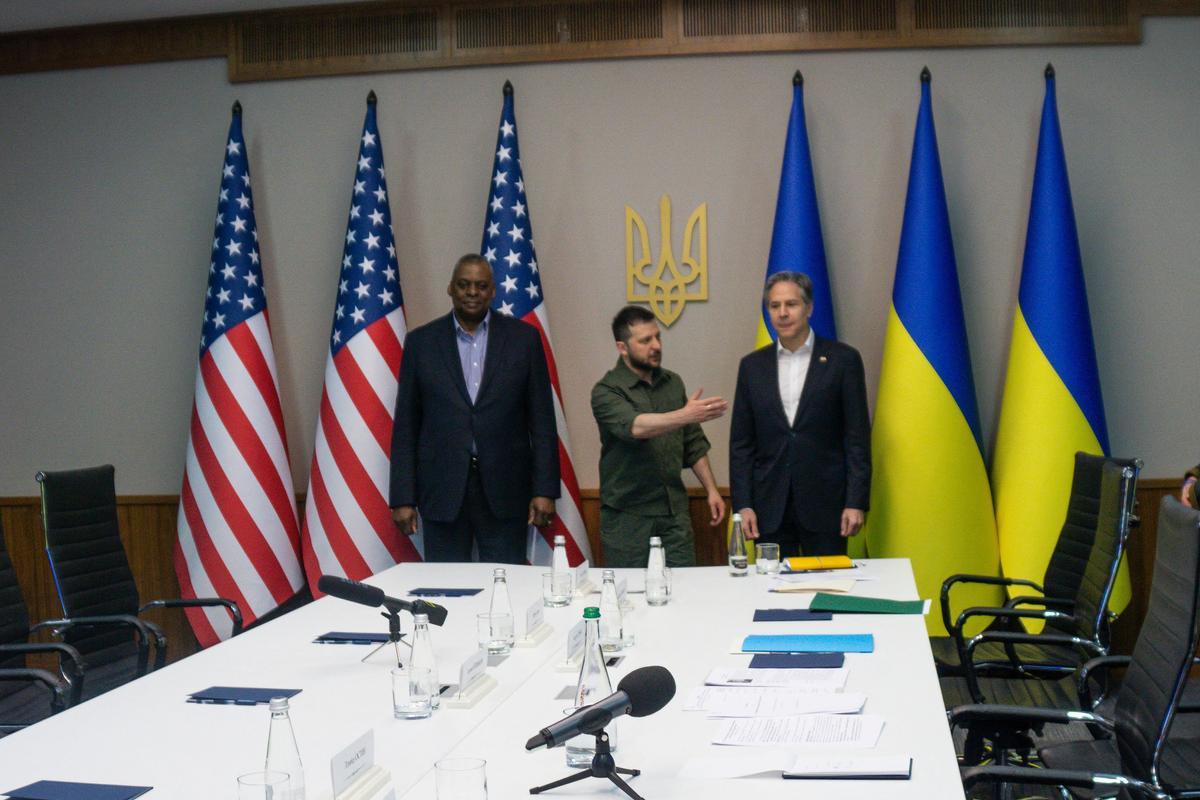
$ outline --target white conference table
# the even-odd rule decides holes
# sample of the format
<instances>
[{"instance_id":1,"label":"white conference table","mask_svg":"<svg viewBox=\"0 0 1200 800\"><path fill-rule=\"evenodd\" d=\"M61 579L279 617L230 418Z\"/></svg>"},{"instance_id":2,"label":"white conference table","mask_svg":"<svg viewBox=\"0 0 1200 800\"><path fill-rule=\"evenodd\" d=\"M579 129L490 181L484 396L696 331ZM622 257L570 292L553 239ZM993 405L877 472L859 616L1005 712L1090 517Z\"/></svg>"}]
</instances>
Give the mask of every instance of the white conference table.
<instances>
[{"instance_id":1,"label":"white conference table","mask_svg":"<svg viewBox=\"0 0 1200 800\"><path fill-rule=\"evenodd\" d=\"M732 578L725 568L674 569L672 603L666 607L648 608L641 593L629 594L635 610L627 615L637 642L610 672L614 685L633 668L658 663L671 670L679 687L675 699L656 715L618 721L617 764L643 770L631 785L646 798L726 798L730 792L753 791L757 798L808 796L827 798L962 798L963 794L923 621L919 616L836 615L831 622L751 623L754 608L804 608L808 595L768 594L766 576ZM569 774L562 748L525 752L524 741L560 716L569 702L556 698L577 676L560 670L567 630L580 619L584 605L598 605L598 594L561 609L544 609L554 634L534 648L518 648L487 671L498 684L471 709L441 708L428 720L395 720L391 714L390 669L395 663L384 651L362 664L367 646L312 644L313 637L330 630L387 631L378 611L329 597L0 740L0 792L43 779L154 786L147 798L214 800L236 797L236 775L263 768L269 717L266 706L199 705L185 702L187 694L214 685L303 689L291 700L292 718L305 768L308 800L332 800L329 759L369 729L374 729L376 762L390 771L398 798L435 799L434 761L450 755L486 758L490 798L528 797L528 788ZM886 719L877 748L860 754L907 754L913 757L912 779L905 781L784 781L778 775L722 780L680 778L680 769L690 757L729 757L736 749L709 744L719 722L682 709L686 690L701 684L711 668L745 666L750 657L730 653L733 642L748 633L873 633L875 652L846 655L847 691L864 692L868 698L864 711ZM476 597L436 599L450 610L446 626L431 629L442 682L456 683L458 666L476 649L475 614L488 609L492 564L402 564L369 580L397 598L419 586L484 587ZM869 560L858 572L878 579L858 582L855 593L901 599L917 597L907 560ZM525 608L540 597L542 567L507 568L518 634L523 633ZM546 797L624 797L605 781L590 779L548 793ZM634 593L642 587L641 570L618 570ZM591 570L591 582L600 584L599 569ZM403 616L404 631L411 631L411 617Z\"/></svg>"}]
</instances>

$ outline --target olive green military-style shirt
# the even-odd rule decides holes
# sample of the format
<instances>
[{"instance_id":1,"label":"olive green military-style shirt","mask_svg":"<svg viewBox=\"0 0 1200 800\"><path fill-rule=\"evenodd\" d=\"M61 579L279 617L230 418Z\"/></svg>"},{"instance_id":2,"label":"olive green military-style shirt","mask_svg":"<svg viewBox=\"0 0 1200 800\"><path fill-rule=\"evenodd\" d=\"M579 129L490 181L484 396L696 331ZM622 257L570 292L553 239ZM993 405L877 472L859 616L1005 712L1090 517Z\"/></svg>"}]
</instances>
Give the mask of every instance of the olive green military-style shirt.
<instances>
[{"instance_id":1,"label":"olive green military-style shirt","mask_svg":"<svg viewBox=\"0 0 1200 800\"><path fill-rule=\"evenodd\" d=\"M651 384L641 380L619 357L617 363L593 388L591 398L593 413L599 428L601 441L600 492L602 505L638 515L673 515L687 509L688 497L681 476L682 469L692 467L711 447L699 424L689 424L677 430L648 439L637 439L632 434L633 421L639 414L672 412L686 405L687 397L682 379L671 371L660 368L653 370Z\"/></svg>"}]
</instances>

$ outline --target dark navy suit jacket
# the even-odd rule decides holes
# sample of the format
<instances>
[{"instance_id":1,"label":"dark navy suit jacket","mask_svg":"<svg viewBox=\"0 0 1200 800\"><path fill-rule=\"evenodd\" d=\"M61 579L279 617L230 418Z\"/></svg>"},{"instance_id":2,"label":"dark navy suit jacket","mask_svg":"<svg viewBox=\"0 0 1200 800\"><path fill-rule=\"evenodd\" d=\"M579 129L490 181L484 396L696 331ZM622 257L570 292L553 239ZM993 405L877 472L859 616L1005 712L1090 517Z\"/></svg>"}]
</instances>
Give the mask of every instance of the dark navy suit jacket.
<instances>
[{"instance_id":1,"label":"dark navy suit jacket","mask_svg":"<svg viewBox=\"0 0 1200 800\"><path fill-rule=\"evenodd\" d=\"M484 494L492 512L499 519L526 517L531 496L559 497L560 491L558 440L547 365L539 333L533 326L494 312L490 316L483 378L474 404L470 401L458 352L453 318L450 313L408 333L400 370L391 449L390 506L415 505L424 519L453 522L462 508L474 440Z\"/></svg>"},{"instance_id":2,"label":"dark navy suit jacket","mask_svg":"<svg viewBox=\"0 0 1200 800\"><path fill-rule=\"evenodd\" d=\"M870 429L862 359L857 350L845 344L814 336L813 352L794 422L789 425L780 397L775 343L746 355L740 362L731 421L730 462L731 497L734 511L749 507L755 510L760 531L772 534L781 525L789 491L793 493L798 523L808 530L821 532L838 531L843 508L868 509L870 490Z\"/></svg>"}]
</instances>

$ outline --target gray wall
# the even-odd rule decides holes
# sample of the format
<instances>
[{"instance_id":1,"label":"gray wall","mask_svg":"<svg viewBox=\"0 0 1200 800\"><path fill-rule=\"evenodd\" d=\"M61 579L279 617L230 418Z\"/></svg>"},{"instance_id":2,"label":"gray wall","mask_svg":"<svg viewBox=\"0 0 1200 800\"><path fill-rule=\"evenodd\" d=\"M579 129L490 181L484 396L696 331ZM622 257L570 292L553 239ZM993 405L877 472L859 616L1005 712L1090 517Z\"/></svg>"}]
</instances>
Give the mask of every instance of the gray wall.
<instances>
[{"instance_id":1,"label":"gray wall","mask_svg":"<svg viewBox=\"0 0 1200 800\"><path fill-rule=\"evenodd\" d=\"M665 363L705 392L731 396L738 357L753 345L758 291L768 250L793 69L806 76L807 113L840 334L863 351L872 397L879 368L923 64L934 74L934 107L986 442L994 436L1020 266L1046 61L1057 66L1060 107L1113 450L1144 457L1147 476L1174 476L1200 458L1195 423L1200 386L1200 288L1200 19L1150 19L1140 46L964 49L681 58L414 72L230 86L219 60L1 77L0 218L0 495L35 494L34 470L113 461L121 493L176 493L179 488L222 147L232 100L242 101L283 399L297 488L305 487L364 95L377 91L409 325L421 324L446 311L447 266L479 244L503 80L514 81L525 174L576 465L583 486L597 486L598 441L588 404L589 387L615 358L607 321L624 299L623 205L638 208L656 236L658 195L674 199L676 240L692 207L709 203L710 301L690 306L665 335ZM718 481L727 482L727 420L708 425Z\"/></svg>"}]
</instances>

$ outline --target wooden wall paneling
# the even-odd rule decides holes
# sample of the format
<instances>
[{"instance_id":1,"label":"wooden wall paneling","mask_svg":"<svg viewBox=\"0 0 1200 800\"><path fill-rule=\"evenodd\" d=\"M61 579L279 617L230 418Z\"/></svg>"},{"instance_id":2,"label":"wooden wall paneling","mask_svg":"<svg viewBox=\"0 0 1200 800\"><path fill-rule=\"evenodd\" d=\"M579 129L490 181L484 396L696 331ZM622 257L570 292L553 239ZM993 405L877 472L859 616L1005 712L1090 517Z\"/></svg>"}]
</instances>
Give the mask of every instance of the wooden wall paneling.
<instances>
[{"instance_id":1,"label":"wooden wall paneling","mask_svg":"<svg viewBox=\"0 0 1200 800\"><path fill-rule=\"evenodd\" d=\"M653 56L896 48L1139 42L1145 15L1200 15L1200 0L1026 0L1020 3L971 0L378 0L332 6L311 6L0 34L0 74L217 57L226 57L231 82L462 66Z\"/></svg>"}]
</instances>

